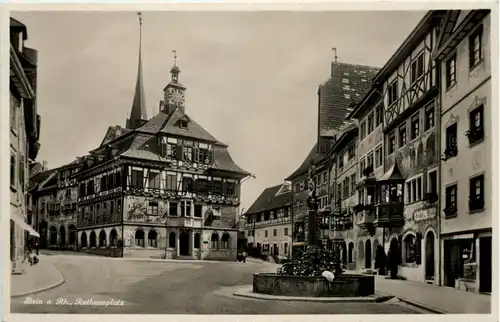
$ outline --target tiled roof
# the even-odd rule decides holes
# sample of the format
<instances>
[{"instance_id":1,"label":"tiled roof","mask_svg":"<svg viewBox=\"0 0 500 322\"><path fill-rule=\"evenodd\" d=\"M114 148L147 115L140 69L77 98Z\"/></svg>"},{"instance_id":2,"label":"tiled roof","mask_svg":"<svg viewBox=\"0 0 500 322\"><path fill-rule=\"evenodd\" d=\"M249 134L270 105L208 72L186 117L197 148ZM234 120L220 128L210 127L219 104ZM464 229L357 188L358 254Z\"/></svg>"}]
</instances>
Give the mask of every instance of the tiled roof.
<instances>
[{"instance_id":1,"label":"tiled roof","mask_svg":"<svg viewBox=\"0 0 500 322\"><path fill-rule=\"evenodd\" d=\"M323 158L324 160L324 156L317 153L317 143L316 143L300 166L289 176L284 180L288 181L292 180L299 175L306 171L307 171L310 166L310 161L314 159L314 164L315 164L319 163Z\"/></svg>"},{"instance_id":2,"label":"tiled roof","mask_svg":"<svg viewBox=\"0 0 500 322\"><path fill-rule=\"evenodd\" d=\"M107 131L105 136L102 141L100 146L102 146L107 143L112 141L125 134L129 132L130 132L130 130L126 128L124 128L118 125L114 125L116 126L110 126Z\"/></svg>"},{"instance_id":3,"label":"tiled roof","mask_svg":"<svg viewBox=\"0 0 500 322\"><path fill-rule=\"evenodd\" d=\"M250 175L250 173L246 171L241 168L234 162L229 153L226 147L218 146L214 146L214 163L211 167L212 169L216 169L225 171L234 172L246 175Z\"/></svg>"},{"instance_id":4,"label":"tiled roof","mask_svg":"<svg viewBox=\"0 0 500 322\"><path fill-rule=\"evenodd\" d=\"M214 143L219 141L216 139L192 119L177 108L168 120L166 124L161 130L162 134L163 133L171 134L181 136L213 142ZM185 129L179 127L177 122L185 117L188 121L187 128Z\"/></svg>"},{"instance_id":5,"label":"tiled roof","mask_svg":"<svg viewBox=\"0 0 500 322\"><path fill-rule=\"evenodd\" d=\"M274 209L280 208L286 206L291 205L292 201L292 194L291 190L285 193L278 195L275 194L282 188L282 184L267 188L266 188L245 213L245 215L252 214Z\"/></svg>"},{"instance_id":6,"label":"tiled roof","mask_svg":"<svg viewBox=\"0 0 500 322\"><path fill-rule=\"evenodd\" d=\"M369 90L372 84L372 79L377 73L379 69L375 67L348 64L335 62L332 65L331 77L319 87L320 106L319 109L319 132L320 136L334 136L338 127L342 124L346 117L352 109L353 104L360 101Z\"/></svg>"},{"instance_id":7,"label":"tiled roof","mask_svg":"<svg viewBox=\"0 0 500 322\"><path fill-rule=\"evenodd\" d=\"M50 169L52 170L47 170L39 173L35 175L29 179L28 191L32 190L36 188L43 182L48 179L51 175L57 171L57 169Z\"/></svg>"}]
</instances>

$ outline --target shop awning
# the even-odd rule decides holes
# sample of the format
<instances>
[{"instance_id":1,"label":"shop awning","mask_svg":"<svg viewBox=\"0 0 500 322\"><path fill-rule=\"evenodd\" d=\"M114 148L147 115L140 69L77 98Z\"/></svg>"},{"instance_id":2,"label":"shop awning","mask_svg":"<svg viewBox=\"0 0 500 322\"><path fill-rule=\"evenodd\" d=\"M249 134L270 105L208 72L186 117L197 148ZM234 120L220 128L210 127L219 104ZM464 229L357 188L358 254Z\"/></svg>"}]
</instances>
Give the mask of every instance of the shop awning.
<instances>
[{"instance_id":1,"label":"shop awning","mask_svg":"<svg viewBox=\"0 0 500 322\"><path fill-rule=\"evenodd\" d=\"M474 234L472 233L468 233L470 234L451 235L453 236L445 237L446 240L450 240L467 239L474 239Z\"/></svg>"},{"instance_id":2,"label":"shop awning","mask_svg":"<svg viewBox=\"0 0 500 322\"><path fill-rule=\"evenodd\" d=\"M25 222L23 218L19 216L12 212L10 218L20 227L29 233L31 236L40 237L39 233L38 233L30 226Z\"/></svg>"}]
</instances>

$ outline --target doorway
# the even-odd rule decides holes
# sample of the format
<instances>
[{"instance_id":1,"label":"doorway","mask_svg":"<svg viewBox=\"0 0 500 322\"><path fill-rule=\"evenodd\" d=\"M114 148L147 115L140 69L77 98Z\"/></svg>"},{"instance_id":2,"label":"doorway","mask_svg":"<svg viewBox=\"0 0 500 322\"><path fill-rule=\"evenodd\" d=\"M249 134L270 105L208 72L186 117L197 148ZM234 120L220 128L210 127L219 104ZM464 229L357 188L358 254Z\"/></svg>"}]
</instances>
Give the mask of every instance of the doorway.
<instances>
[{"instance_id":1,"label":"doorway","mask_svg":"<svg viewBox=\"0 0 500 322\"><path fill-rule=\"evenodd\" d=\"M371 241L368 239L365 244L365 267L366 269L370 269L372 265L372 256Z\"/></svg>"},{"instance_id":2,"label":"doorway","mask_svg":"<svg viewBox=\"0 0 500 322\"><path fill-rule=\"evenodd\" d=\"M434 255L435 238L434 233L430 230L427 234L426 238L425 255L426 253L425 270L425 279L428 280L434 280L435 274L435 253Z\"/></svg>"},{"instance_id":3,"label":"doorway","mask_svg":"<svg viewBox=\"0 0 500 322\"><path fill-rule=\"evenodd\" d=\"M479 291L483 293L492 293L492 237L481 237L479 240L479 276Z\"/></svg>"},{"instance_id":4,"label":"doorway","mask_svg":"<svg viewBox=\"0 0 500 322\"><path fill-rule=\"evenodd\" d=\"M190 241L189 243L190 236L189 232L184 231L180 233L179 240L179 254L182 256L189 256L190 254L189 249Z\"/></svg>"}]
</instances>

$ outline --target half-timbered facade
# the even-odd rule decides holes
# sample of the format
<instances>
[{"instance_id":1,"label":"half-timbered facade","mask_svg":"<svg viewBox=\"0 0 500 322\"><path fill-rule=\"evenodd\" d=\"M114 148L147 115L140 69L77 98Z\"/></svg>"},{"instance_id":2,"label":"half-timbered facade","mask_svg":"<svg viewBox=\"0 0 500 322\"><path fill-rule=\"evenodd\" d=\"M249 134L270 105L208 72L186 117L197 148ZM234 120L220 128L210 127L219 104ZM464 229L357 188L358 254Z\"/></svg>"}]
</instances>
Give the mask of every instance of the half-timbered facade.
<instances>
[{"instance_id":1,"label":"half-timbered facade","mask_svg":"<svg viewBox=\"0 0 500 322\"><path fill-rule=\"evenodd\" d=\"M438 106L437 93L437 74L435 62L430 57L435 47L444 11L429 11L374 79L374 86L380 90L384 108L384 175L378 179L375 193L377 202L374 226L387 230L390 246L394 250L400 250L402 262L399 274L410 280L438 282L435 266L437 262L437 225L438 165L439 161L438 142L436 127Z\"/></svg>"},{"instance_id":2,"label":"half-timbered facade","mask_svg":"<svg viewBox=\"0 0 500 322\"><path fill-rule=\"evenodd\" d=\"M291 208L292 190L290 184L285 183L265 189L261 194L244 214L245 218L244 230L251 247L255 247L261 250L261 252L276 256L280 258L285 258L290 255L292 244Z\"/></svg>"},{"instance_id":3,"label":"half-timbered facade","mask_svg":"<svg viewBox=\"0 0 500 322\"><path fill-rule=\"evenodd\" d=\"M451 10L447 12L434 55L440 68L441 112L441 175L440 196L442 255L441 264L442 285L475 292L492 292L492 178L491 174L492 142L492 118L490 29L491 17L489 10Z\"/></svg>"},{"instance_id":4,"label":"half-timbered facade","mask_svg":"<svg viewBox=\"0 0 500 322\"><path fill-rule=\"evenodd\" d=\"M102 145L91 152L88 167L78 174L80 212L78 222L79 250L118 256L236 260L238 228L236 224L240 195L240 181L250 174L236 165L229 154L226 145L217 140L185 113L184 96L185 88L178 83L179 68L175 65L171 70L172 80L164 90L165 96L159 113L148 121L128 119L128 124L143 124L136 128L125 131L123 135L103 141ZM140 109L139 100L134 100L133 109Z\"/></svg>"}]
</instances>

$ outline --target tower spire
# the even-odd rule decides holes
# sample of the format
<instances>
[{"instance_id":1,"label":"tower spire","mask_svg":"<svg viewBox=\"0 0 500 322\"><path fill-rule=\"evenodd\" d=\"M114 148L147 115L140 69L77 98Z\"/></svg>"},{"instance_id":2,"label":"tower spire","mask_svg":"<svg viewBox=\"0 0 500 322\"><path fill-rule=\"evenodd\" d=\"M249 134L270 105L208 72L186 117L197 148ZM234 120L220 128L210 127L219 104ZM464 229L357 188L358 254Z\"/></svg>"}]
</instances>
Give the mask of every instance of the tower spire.
<instances>
[{"instance_id":1,"label":"tower spire","mask_svg":"<svg viewBox=\"0 0 500 322\"><path fill-rule=\"evenodd\" d=\"M148 120L145 98L143 81L142 68L142 15L140 11L137 14L139 18L139 45L138 68L137 77L133 102L129 120L128 121L127 128L132 129L139 127L142 123L141 121Z\"/></svg>"},{"instance_id":2,"label":"tower spire","mask_svg":"<svg viewBox=\"0 0 500 322\"><path fill-rule=\"evenodd\" d=\"M176 64L177 56L177 52L175 49L171 51L174 55L174 64L170 71L171 75L171 81L175 83L178 83L178 76L180 72L180 70L178 66Z\"/></svg>"}]
</instances>

